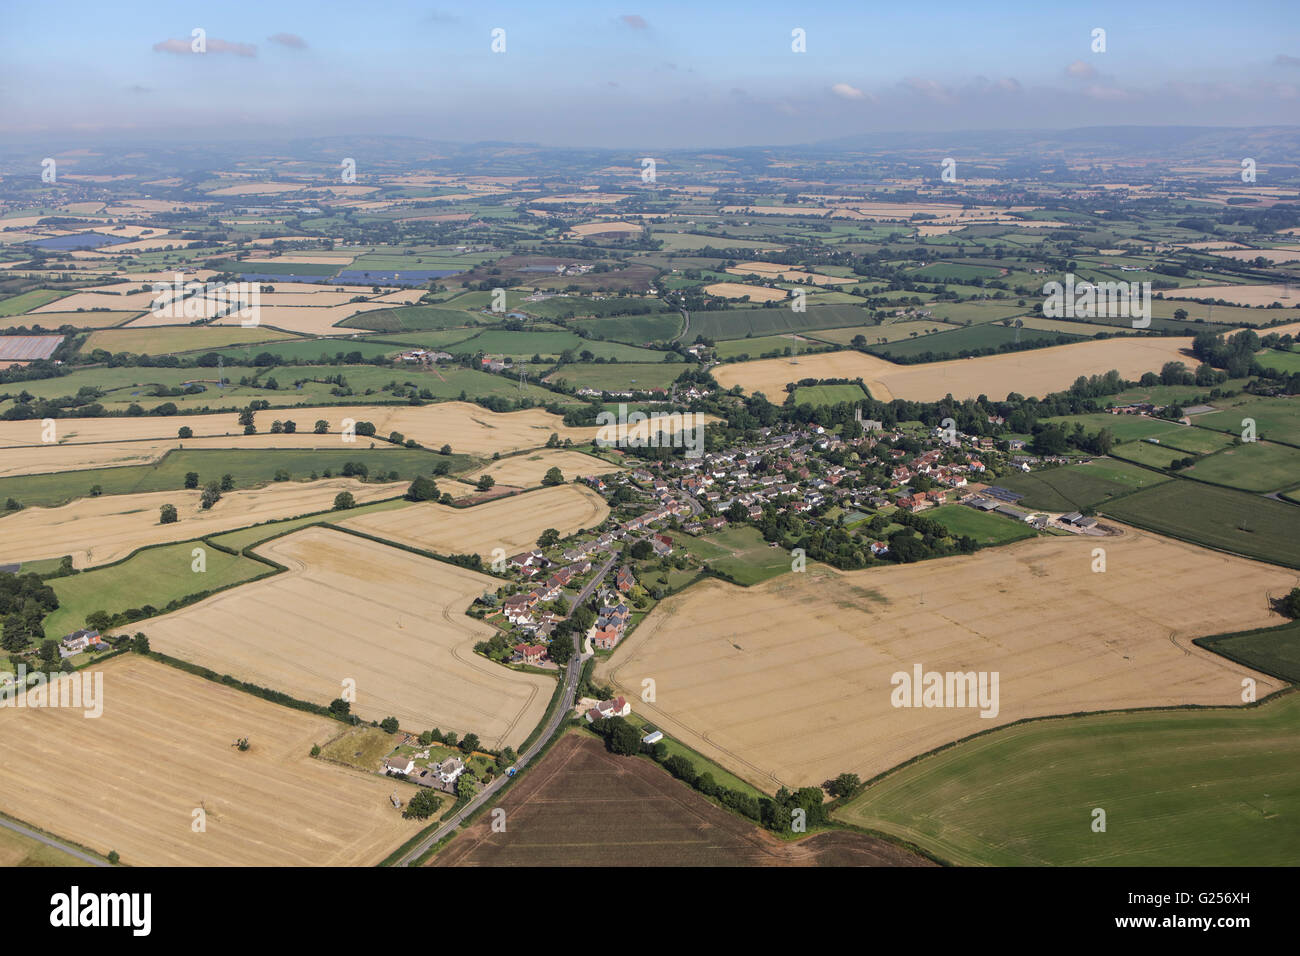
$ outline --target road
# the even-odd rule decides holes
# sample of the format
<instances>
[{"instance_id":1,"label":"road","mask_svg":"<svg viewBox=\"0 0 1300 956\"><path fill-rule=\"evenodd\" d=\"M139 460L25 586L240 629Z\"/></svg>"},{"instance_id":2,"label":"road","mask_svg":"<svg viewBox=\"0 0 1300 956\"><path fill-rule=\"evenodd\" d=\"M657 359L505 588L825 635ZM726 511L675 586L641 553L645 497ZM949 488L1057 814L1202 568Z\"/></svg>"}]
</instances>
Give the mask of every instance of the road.
<instances>
[{"instance_id":1,"label":"road","mask_svg":"<svg viewBox=\"0 0 1300 956\"><path fill-rule=\"evenodd\" d=\"M0 825L38 842L54 848L91 865L101 867L107 867L111 865L107 862L85 853L19 824L0 818Z\"/></svg>"},{"instance_id":2,"label":"road","mask_svg":"<svg viewBox=\"0 0 1300 956\"><path fill-rule=\"evenodd\" d=\"M590 655L580 653L579 636L576 632L572 637L575 652L566 669L561 704L550 716L537 740L519 756L513 766L523 769L546 745L572 710L575 703L578 678L583 664ZM397 861L396 866L408 866L437 843L457 829L465 819L495 797L496 793L509 782L509 777L500 774L465 806L433 833L422 840ZM573 603L569 613L585 602L600 583L618 558L618 553L612 553L599 571L583 589Z\"/></svg>"}]
</instances>

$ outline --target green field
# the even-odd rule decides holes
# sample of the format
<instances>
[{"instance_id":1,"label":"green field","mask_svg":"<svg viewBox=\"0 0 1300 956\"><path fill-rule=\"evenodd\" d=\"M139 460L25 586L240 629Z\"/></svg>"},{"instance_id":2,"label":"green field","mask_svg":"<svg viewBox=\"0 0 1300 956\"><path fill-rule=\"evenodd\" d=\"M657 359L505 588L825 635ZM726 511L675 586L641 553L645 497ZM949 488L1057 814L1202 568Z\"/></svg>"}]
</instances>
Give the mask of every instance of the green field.
<instances>
[{"instance_id":1,"label":"green field","mask_svg":"<svg viewBox=\"0 0 1300 956\"><path fill-rule=\"evenodd\" d=\"M1275 350L1267 350L1257 353L1256 357L1262 367L1278 372L1283 372L1287 374L1295 374L1300 372L1300 352Z\"/></svg>"},{"instance_id":2,"label":"green field","mask_svg":"<svg viewBox=\"0 0 1300 956\"><path fill-rule=\"evenodd\" d=\"M1294 683L1300 683L1300 621L1293 621L1276 627L1196 639L1194 643L1254 669Z\"/></svg>"},{"instance_id":3,"label":"green field","mask_svg":"<svg viewBox=\"0 0 1300 956\"><path fill-rule=\"evenodd\" d=\"M86 615L101 610L111 614L148 605L161 610L174 600L239 583L270 573L273 569L264 563L240 556L232 556L195 540L139 550L121 562L50 580L61 605L43 621L47 637L59 638L85 625ZM193 550L196 546L204 548L206 571L195 573Z\"/></svg>"},{"instance_id":4,"label":"green field","mask_svg":"<svg viewBox=\"0 0 1300 956\"><path fill-rule=\"evenodd\" d=\"M958 865L1083 866L1292 866L1300 856L1300 738L1300 694L1291 693L1253 708L1132 712L1026 722L970 739L884 776L833 816L839 821L896 835ZM1106 832L1091 830L1096 807L1106 811Z\"/></svg>"},{"instance_id":5,"label":"green field","mask_svg":"<svg viewBox=\"0 0 1300 956\"><path fill-rule=\"evenodd\" d=\"M1197 425L1234 434L1241 435L1245 426L1243 420L1249 418L1255 422L1256 438L1300 445L1300 396L1286 398L1257 399L1220 411L1197 416L1195 420Z\"/></svg>"},{"instance_id":6,"label":"green field","mask_svg":"<svg viewBox=\"0 0 1300 956\"><path fill-rule=\"evenodd\" d=\"M1294 568L1300 568L1300 507L1236 490L1185 480L1171 480L1106 504L1101 510L1115 519L1199 544Z\"/></svg>"},{"instance_id":7,"label":"green field","mask_svg":"<svg viewBox=\"0 0 1300 956\"><path fill-rule=\"evenodd\" d=\"M12 316L22 314L71 294L69 291L60 291L44 289L38 289L5 299L0 300L0 316ZM39 321L39 316L32 320Z\"/></svg>"},{"instance_id":8,"label":"green field","mask_svg":"<svg viewBox=\"0 0 1300 956\"><path fill-rule=\"evenodd\" d=\"M986 323L931 335L903 339L880 345L871 345L868 349L871 353L890 359L912 358L930 353L936 356L956 356L962 353L1001 346L1016 342L1055 342L1061 337L1061 333L1028 328L1015 329L1006 327L998 323Z\"/></svg>"},{"instance_id":9,"label":"green field","mask_svg":"<svg viewBox=\"0 0 1300 956\"><path fill-rule=\"evenodd\" d=\"M460 310L427 306L402 306L391 309L384 309L361 313L338 323L337 327L389 332L412 330L442 329L466 326L473 321L490 325L492 317L484 315L474 315Z\"/></svg>"},{"instance_id":10,"label":"green field","mask_svg":"<svg viewBox=\"0 0 1300 956\"><path fill-rule=\"evenodd\" d=\"M642 344L671 341L682 331L683 321L680 313L667 313L575 320L573 328L586 330L592 337L633 344ZM691 340L697 334L692 323Z\"/></svg>"},{"instance_id":11,"label":"green field","mask_svg":"<svg viewBox=\"0 0 1300 956\"><path fill-rule=\"evenodd\" d=\"M163 327L98 330L89 334L79 350L80 354L87 355L99 348L115 354L121 352L155 356L173 353L211 349L248 343L247 349L254 350L257 343L267 343L290 338L288 334L265 328L244 328L237 326Z\"/></svg>"},{"instance_id":12,"label":"green field","mask_svg":"<svg viewBox=\"0 0 1300 956\"><path fill-rule=\"evenodd\" d=\"M1027 473L1014 474L996 479L995 484L1025 495L1020 505L1055 512L1066 512L1097 507L1115 497L1168 481L1169 477L1112 459L1102 459L1082 464L1054 467Z\"/></svg>"},{"instance_id":13,"label":"green field","mask_svg":"<svg viewBox=\"0 0 1300 956\"><path fill-rule=\"evenodd\" d=\"M0 500L13 496L25 506L55 507L88 495L92 486L99 485L105 495L129 494L183 489L187 472L198 472L201 485L231 473L237 490L273 482L276 472L284 468L293 480L305 480L314 472L322 477L327 468L337 477L347 462L365 463L371 478L397 471L400 481L408 482L419 474L430 474L439 461L450 461L453 472L469 468L473 461L463 454L446 457L425 449L404 449L377 440L375 449L362 446L352 449L173 449L156 463L0 478ZM405 492L405 485L394 484L395 494Z\"/></svg>"},{"instance_id":14,"label":"green field","mask_svg":"<svg viewBox=\"0 0 1300 956\"><path fill-rule=\"evenodd\" d=\"M546 378L545 382L563 381L576 388L585 387L609 390L626 390L666 388L681 375L688 366L684 363L676 362L642 363L578 363L562 366Z\"/></svg>"},{"instance_id":15,"label":"green field","mask_svg":"<svg viewBox=\"0 0 1300 956\"><path fill-rule=\"evenodd\" d=\"M1001 270L989 267L946 262L944 263L934 263L920 268L909 270L908 274L911 278L929 282L964 281L972 279L998 279L1001 275Z\"/></svg>"},{"instance_id":16,"label":"green field","mask_svg":"<svg viewBox=\"0 0 1300 956\"><path fill-rule=\"evenodd\" d=\"M1260 493L1290 488L1300 483L1300 450L1289 446L1259 441L1236 445L1199 460L1184 472L1188 476L1213 483Z\"/></svg>"},{"instance_id":17,"label":"green field","mask_svg":"<svg viewBox=\"0 0 1300 956\"><path fill-rule=\"evenodd\" d=\"M826 350L832 347L819 341L809 341L796 338L791 334L785 334L718 341L715 347L716 356L721 360L746 357L755 359L766 353L775 352L784 353L787 348L793 355Z\"/></svg>"},{"instance_id":18,"label":"green field","mask_svg":"<svg viewBox=\"0 0 1300 956\"><path fill-rule=\"evenodd\" d=\"M853 384L842 384L840 385L826 385L804 386L796 388L794 395L794 405L828 406L842 403L852 403L864 400L867 396L860 386Z\"/></svg>"},{"instance_id":19,"label":"green field","mask_svg":"<svg viewBox=\"0 0 1300 956\"><path fill-rule=\"evenodd\" d=\"M224 348L215 350L229 363L251 365L259 354L268 353L286 362L319 362L323 357L327 363L339 356L359 352L364 360L404 350L409 347L405 342L387 344L379 341L321 338L262 345L254 344ZM457 333L462 337L468 333Z\"/></svg>"},{"instance_id":20,"label":"green field","mask_svg":"<svg viewBox=\"0 0 1300 956\"><path fill-rule=\"evenodd\" d=\"M923 512L922 517L939 522L955 536L965 535L974 539L982 546L995 546L1037 536L1037 532L1027 524L1002 515L982 512L962 504L949 504Z\"/></svg>"},{"instance_id":21,"label":"green field","mask_svg":"<svg viewBox=\"0 0 1300 956\"><path fill-rule=\"evenodd\" d=\"M676 539L690 552L739 584L749 586L790 571L792 562L789 552L783 548L770 546L756 529L746 524L727 528L716 533L694 538L683 535Z\"/></svg>"},{"instance_id":22,"label":"green field","mask_svg":"<svg viewBox=\"0 0 1300 956\"><path fill-rule=\"evenodd\" d=\"M555 358L568 349L576 356L587 350L599 358L616 358L620 362L660 362L666 353L619 343L585 339L573 332L563 331L509 331L492 329L483 332L444 349L454 354L482 352L489 355L503 355L524 361L537 354L544 358Z\"/></svg>"},{"instance_id":23,"label":"green field","mask_svg":"<svg viewBox=\"0 0 1300 956\"><path fill-rule=\"evenodd\" d=\"M868 318L865 308L853 305L808 305L805 312L796 313L786 302L771 308L742 308L692 313L687 338L693 340L698 335L717 340L764 336L776 333L805 331L865 324Z\"/></svg>"},{"instance_id":24,"label":"green field","mask_svg":"<svg viewBox=\"0 0 1300 956\"><path fill-rule=\"evenodd\" d=\"M1169 467L1174 461L1188 457L1187 453L1161 444L1141 440L1121 443L1110 449L1113 455L1151 467L1164 469Z\"/></svg>"}]
</instances>

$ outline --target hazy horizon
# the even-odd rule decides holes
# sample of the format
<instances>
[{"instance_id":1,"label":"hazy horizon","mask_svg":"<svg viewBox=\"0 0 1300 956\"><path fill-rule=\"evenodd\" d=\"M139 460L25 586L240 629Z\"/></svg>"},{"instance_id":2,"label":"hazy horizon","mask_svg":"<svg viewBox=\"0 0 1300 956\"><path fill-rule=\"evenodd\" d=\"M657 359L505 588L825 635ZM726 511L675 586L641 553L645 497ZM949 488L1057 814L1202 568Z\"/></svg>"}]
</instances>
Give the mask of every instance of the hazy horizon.
<instances>
[{"instance_id":1,"label":"hazy horizon","mask_svg":"<svg viewBox=\"0 0 1300 956\"><path fill-rule=\"evenodd\" d=\"M194 3L145 3L122 9L73 2L53 21L39 6L11 6L0 46L0 130L13 140L76 143L138 138L191 142L349 135L398 135L465 143L495 141L581 148L686 148L805 144L868 133L1138 126L1292 126L1300 112L1300 14L1294 6L1251 0L1233 5L1233 30L1223 31L1209 2L1097 3L1086 11L1046 9L1028 2L999 2L976 9L947 1L886 11L836 1L808 10L770 3L735 5L569 3L560 9L514 4L389 4L380 9L293 0L273 6L243 2L212 9ZM195 28L205 31L206 53L191 52ZM505 29L505 52L491 51L495 28ZM1094 52L1093 29L1105 29L1105 52ZM805 33L806 52L791 51L795 29Z\"/></svg>"}]
</instances>

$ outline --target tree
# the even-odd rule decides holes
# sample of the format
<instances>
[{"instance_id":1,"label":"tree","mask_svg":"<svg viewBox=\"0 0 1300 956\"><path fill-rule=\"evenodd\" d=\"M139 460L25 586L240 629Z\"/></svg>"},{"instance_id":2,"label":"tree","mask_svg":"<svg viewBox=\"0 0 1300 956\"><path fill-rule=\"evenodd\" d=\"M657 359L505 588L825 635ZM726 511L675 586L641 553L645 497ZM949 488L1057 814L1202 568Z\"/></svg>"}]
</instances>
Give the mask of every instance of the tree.
<instances>
[{"instance_id":1,"label":"tree","mask_svg":"<svg viewBox=\"0 0 1300 956\"><path fill-rule=\"evenodd\" d=\"M205 510L209 510L221 497L220 487L216 481L212 481L205 486L201 496L201 507Z\"/></svg>"},{"instance_id":2,"label":"tree","mask_svg":"<svg viewBox=\"0 0 1300 956\"><path fill-rule=\"evenodd\" d=\"M538 547L544 549L554 546L559 541L560 535L556 528L547 528L542 532L537 541Z\"/></svg>"},{"instance_id":3,"label":"tree","mask_svg":"<svg viewBox=\"0 0 1300 956\"><path fill-rule=\"evenodd\" d=\"M653 555L654 551L652 544L648 539L642 539L633 543L629 549L629 553L632 558L638 560L644 560L648 559Z\"/></svg>"},{"instance_id":4,"label":"tree","mask_svg":"<svg viewBox=\"0 0 1300 956\"><path fill-rule=\"evenodd\" d=\"M477 735L473 733L469 733L461 740L460 747L463 752L468 753L472 753L480 748L481 742Z\"/></svg>"},{"instance_id":5,"label":"tree","mask_svg":"<svg viewBox=\"0 0 1300 956\"><path fill-rule=\"evenodd\" d=\"M283 424L284 433L288 434L292 434L296 433L296 423L291 420L286 420Z\"/></svg>"},{"instance_id":6,"label":"tree","mask_svg":"<svg viewBox=\"0 0 1300 956\"><path fill-rule=\"evenodd\" d=\"M855 795L861 788L861 781L857 774L850 773L841 773L831 781L827 789L833 797L846 798Z\"/></svg>"},{"instance_id":7,"label":"tree","mask_svg":"<svg viewBox=\"0 0 1300 956\"><path fill-rule=\"evenodd\" d=\"M396 733L400 727L397 718L389 716L380 722L380 728L387 733Z\"/></svg>"},{"instance_id":8,"label":"tree","mask_svg":"<svg viewBox=\"0 0 1300 956\"><path fill-rule=\"evenodd\" d=\"M346 510L355 507L356 502L351 492L344 491L337 494L334 500L334 510Z\"/></svg>"},{"instance_id":9,"label":"tree","mask_svg":"<svg viewBox=\"0 0 1300 956\"><path fill-rule=\"evenodd\" d=\"M198 487L199 483L199 473L191 471L186 474L184 481L184 487L187 489L193 489Z\"/></svg>"},{"instance_id":10,"label":"tree","mask_svg":"<svg viewBox=\"0 0 1300 956\"><path fill-rule=\"evenodd\" d=\"M227 473L222 476L220 484L220 490L227 491L234 489L234 480L231 474Z\"/></svg>"},{"instance_id":11,"label":"tree","mask_svg":"<svg viewBox=\"0 0 1300 956\"><path fill-rule=\"evenodd\" d=\"M554 663L562 667L568 664L574 653L573 643L568 633L554 638L548 648L548 654Z\"/></svg>"},{"instance_id":12,"label":"tree","mask_svg":"<svg viewBox=\"0 0 1300 956\"><path fill-rule=\"evenodd\" d=\"M193 434L192 429L188 426L181 426L178 431L178 438L185 439L191 438Z\"/></svg>"},{"instance_id":13,"label":"tree","mask_svg":"<svg viewBox=\"0 0 1300 956\"><path fill-rule=\"evenodd\" d=\"M1282 599L1280 609L1282 613L1292 618L1300 618L1300 588L1294 588Z\"/></svg>"},{"instance_id":14,"label":"tree","mask_svg":"<svg viewBox=\"0 0 1300 956\"><path fill-rule=\"evenodd\" d=\"M136 653L142 654L146 654L150 653L150 645L147 636L142 632L137 632L134 636L131 643L131 650Z\"/></svg>"},{"instance_id":15,"label":"tree","mask_svg":"<svg viewBox=\"0 0 1300 956\"><path fill-rule=\"evenodd\" d=\"M427 476L417 476L410 485L405 497L412 501L435 501L441 496L435 482Z\"/></svg>"},{"instance_id":16,"label":"tree","mask_svg":"<svg viewBox=\"0 0 1300 956\"><path fill-rule=\"evenodd\" d=\"M160 509L160 524L174 523L178 521L178 513L176 507L171 504L163 504Z\"/></svg>"},{"instance_id":17,"label":"tree","mask_svg":"<svg viewBox=\"0 0 1300 956\"><path fill-rule=\"evenodd\" d=\"M479 491L485 492L489 490L494 486L495 482L494 478L490 474L485 474L480 476L476 483L476 486Z\"/></svg>"},{"instance_id":18,"label":"tree","mask_svg":"<svg viewBox=\"0 0 1300 956\"><path fill-rule=\"evenodd\" d=\"M545 474L542 480L543 486L553 486L563 484L565 480L561 470L557 467L551 467Z\"/></svg>"},{"instance_id":19,"label":"tree","mask_svg":"<svg viewBox=\"0 0 1300 956\"><path fill-rule=\"evenodd\" d=\"M350 702L338 697L329 703L329 709L332 714L337 717L346 717L350 715Z\"/></svg>"},{"instance_id":20,"label":"tree","mask_svg":"<svg viewBox=\"0 0 1300 956\"><path fill-rule=\"evenodd\" d=\"M457 794L458 798L468 801L474 797L478 792L477 781L467 773L463 773L459 778L457 782Z\"/></svg>"},{"instance_id":21,"label":"tree","mask_svg":"<svg viewBox=\"0 0 1300 956\"><path fill-rule=\"evenodd\" d=\"M425 819L437 811L441 804L441 800L432 789L421 788L418 792L412 796L403 812L403 818Z\"/></svg>"},{"instance_id":22,"label":"tree","mask_svg":"<svg viewBox=\"0 0 1300 956\"><path fill-rule=\"evenodd\" d=\"M449 456L453 453L450 444L445 444L439 449L439 454L445 456Z\"/></svg>"},{"instance_id":23,"label":"tree","mask_svg":"<svg viewBox=\"0 0 1300 956\"><path fill-rule=\"evenodd\" d=\"M317 420L314 425L314 429L313 430L315 434L323 434L327 433L329 426L328 420Z\"/></svg>"}]
</instances>

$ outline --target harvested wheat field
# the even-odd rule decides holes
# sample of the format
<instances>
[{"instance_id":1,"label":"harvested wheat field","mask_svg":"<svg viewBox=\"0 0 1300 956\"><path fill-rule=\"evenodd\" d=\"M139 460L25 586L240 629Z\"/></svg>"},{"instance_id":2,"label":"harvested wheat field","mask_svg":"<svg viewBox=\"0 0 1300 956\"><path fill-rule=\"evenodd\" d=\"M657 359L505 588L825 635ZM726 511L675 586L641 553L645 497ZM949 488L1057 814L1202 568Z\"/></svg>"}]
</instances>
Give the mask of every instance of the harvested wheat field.
<instances>
[{"instance_id":1,"label":"harvested wheat field","mask_svg":"<svg viewBox=\"0 0 1300 956\"><path fill-rule=\"evenodd\" d=\"M1291 287L1279 282L1269 284L1209 286L1201 287L1186 287L1174 290L1165 290L1163 294L1166 299L1220 299L1233 304L1245 306L1267 306L1276 302L1287 308L1300 304L1300 287Z\"/></svg>"},{"instance_id":2,"label":"harvested wheat field","mask_svg":"<svg viewBox=\"0 0 1300 956\"><path fill-rule=\"evenodd\" d=\"M468 508L457 508L426 502L384 513L376 512L339 522L343 526L413 547L442 554L476 553L491 561L494 549L502 548L508 556L533 548L542 531L553 527L564 537L582 528L592 528L604 521L610 511L603 498L586 486L569 484L545 488L491 501Z\"/></svg>"},{"instance_id":3,"label":"harvested wheat field","mask_svg":"<svg viewBox=\"0 0 1300 956\"><path fill-rule=\"evenodd\" d=\"M90 720L78 709L0 709L0 725L7 745L25 758L0 766L0 804L14 817L102 853L118 850L123 864L138 866L370 866L418 830L419 822L403 820L387 799L395 787L404 802L417 790L414 786L356 772L309 757L310 748L338 733L338 722L286 708L133 654L103 663L103 714ZM195 833L192 828L196 808L206 812L206 832ZM251 748L241 753L232 744L246 736Z\"/></svg>"},{"instance_id":4,"label":"harvested wheat field","mask_svg":"<svg viewBox=\"0 0 1300 956\"><path fill-rule=\"evenodd\" d=\"M391 307L388 303L361 302L332 306L271 306L263 304L258 314L260 325L308 335L355 334L355 330L333 328L340 322L359 313ZM213 325L237 325L243 321L238 313L232 313L215 320Z\"/></svg>"},{"instance_id":5,"label":"harvested wheat field","mask_svg":"<svg viewBox=\"0 0 1300 956\"><path fill-rule=\"evenodd\" d=\"M196 438L223 436L238 437L237 447L245 447L244 439L258 439L266 443L250 442L247 447L342 447L340 434L343 419L372 422L381 436L396 430L434 450L448 443L456 453L488 455L544 446L551 434L578 442L590 441L597 433L597 427L571 428L563 425L562 419L539 408L499 414L467 402L450 402L418 406L337 405L268 410L257 413L257 426L265 430L274 419L294 420L299 430L293 434L245 436L234 412L193 415L56 419L56 441L69 443L120 442L141 439L176 438L180 427L189 426ZM44 431L41 420L0 422L0 448L41 444ZM317 420L329 422L329 434L316 435L311 432ZM357 437L357 446L366 448L372 440L380 448L382 441ZM203 447L187 438L185 447Z\"/></svg>"},{"instance_id":6,"label":"harvested wheat field","mask_svg":"<svg viewBox=\"0 0 1300 956\"><path fill-rule=\"evenodd\" d=\"M705 287L703 291L710 295L731 299L740 299L746 297L751 301L757 302L778 301L789 297L789 292L784 289L775 289L742 283L724 282L718 282Z\"/></svg>"},{"instance_id":7,"label":"harvested wheat field","mask_svg":"<svg viewBox=\"0 0 1300 956\"><path fill-rule=\"evenodd\" d=\"M1107 709L1186 704L1241 704L1242 678L1255 678L1260 698L1283 685L1192 645L1194 637L1280 623L1268 602L1299 584L1296 573L1125 528L1123 535L1099 540L1041 538L957 558L844 573L821 566L746 589L711 580L664 601L596 673L636 702L646 677L656 680L657 703L633 703L638 712L690 746L763 788L818 784L844 771L865 779L945 743L1027 717ZM998 672L1000 706L995 716L981 718L979 708L894 708L891 678L920 664L925 672ZM1106 549L1107 571L1092 572L1092 548Z\"/></svg>"},{"instance_id":8,"label":"harvested wheat field","mask_svg":"<svg viewBox=\"0 0 1300 956\"><path fill-rule=\"evenodd\" d=\"M350 478L334 478L312 482L280 482L256 489L225 492L220 500L206 511L200 507L200 490L182 490L82 498L57 508L29 507L3 518L0 546L0 564L24 562L69 555L78 569L114 562L145 546L190 539L264 522L331 510L336 494L349 490L359 505L400 495L403 485L366 483ZM160 524L161 505L175 504L180 520L169 524Z\"/></svg>"},{"instance_id":9,"label":"harvested wheat field","mask_svg":"<svg viewBox=\"0 0 1300 956\"><path fill-rule=\"evenodd\" d=\"M356 681L352 712L369 721L395 715L403 729L418 732L435 726L462 734L476 732L488 747L518 746L543 717L554 688L553 678L514 671L473 653L473 644L489 639L497 630L464 614L474 598L498 586L496 579L331 529L310 527L259 546L256 552L290 568L289 572L231 589L185 609L132 626L147 633L154 649L314 703L327 704L344 693L344 680Z\"/></svg>"},{"instance_id":10,"label":"harvested wheat field","mask_svg":"<svg viewBox=\"0 0 1300 956\"><path fill-rule=\"evenodd\" d=\"M530 454L516 455L496 461L466 477L465 481L475 481L483 474L491 475L497 485L505 485L519 487L530 487L539 485L548 470L553 467L559 468L566 481L574 481L585 476L602 475L624 470L624 466L612 464L596 457L578 452L559 450L548 450Z\"/></svg>"},{"instance_id":11,"label":"harvested wheat field","mask_svg":"<svg viewBox=\"0 0 1300 956\"><path fill-rule=\"evenodd\" d=\"M1117 369L1123 378L1135 380L1148 371L1159 372L1165 362L1181 361L1194 369L1196 361L1183 351L1190 347L1190 337L1130 337L1091 341L976 358L901 366L864 353L845 351L790 358L769 359L721 365L711 371L724 389L739 384L748 392L760 391L778 404L785 397L784 384L807 378L862 378L877 400L937 401L950 393L958 399L985 394L998 401L1011 392L1038 397L1068 388L1080 375L1089 376Z\"/></svg>"}]
</instances>

